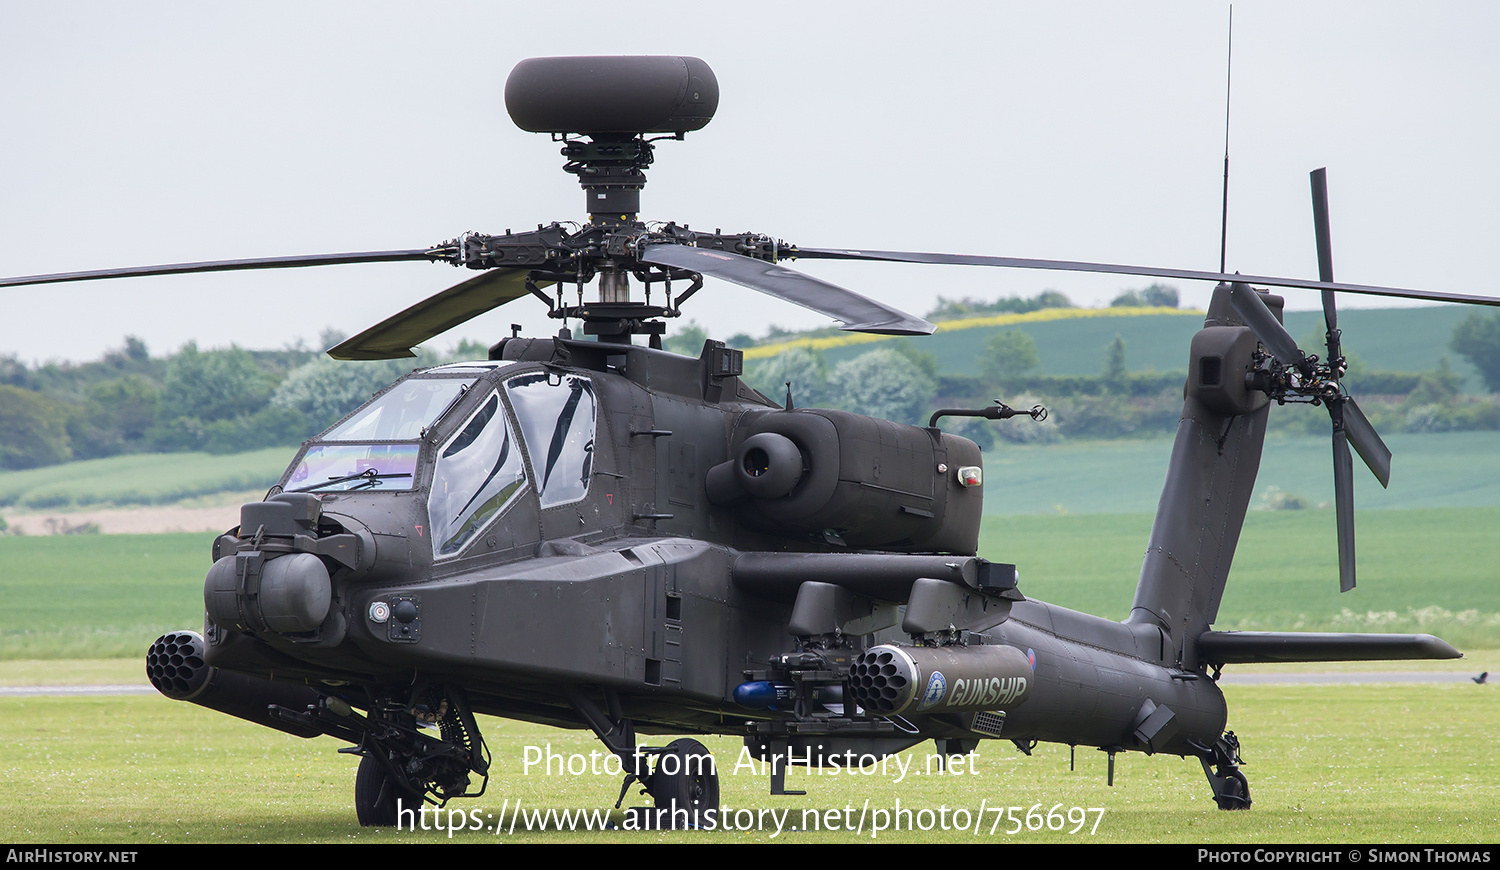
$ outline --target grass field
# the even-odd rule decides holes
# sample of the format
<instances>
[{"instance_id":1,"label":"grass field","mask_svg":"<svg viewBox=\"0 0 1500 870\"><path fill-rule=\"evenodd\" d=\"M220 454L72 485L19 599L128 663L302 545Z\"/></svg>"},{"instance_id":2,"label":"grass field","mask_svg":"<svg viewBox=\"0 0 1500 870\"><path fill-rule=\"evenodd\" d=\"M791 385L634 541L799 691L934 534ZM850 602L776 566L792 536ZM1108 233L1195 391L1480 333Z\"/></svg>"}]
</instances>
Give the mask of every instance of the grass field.
<instances>
[{"instance_id":1,"label":"grass field","mask_svg":"<svg viewBox=\"0 0 1500 870\"><path fill-rule=\"evenodd\" d=\"M1002 445L985 453L986 514L1090 514L1153 513L1157 507L1172 447L1171 438L1100 442L1082 442L1047 445ZM1500 506L1500 432L1455 432L1418 434L1393 433L1384 437L1393 454L1390 489L1383 489L1356 459L1356 504L1362 521L1365 512L1395 509ZM1270 486L1305 498L1314 505L1333 501L1331 444L1327 435L1268 438L1251 507L1264 506ZM1297 512L1309 516L1318 512Z\"/></svg>"},{"instance_id":2,"label":"grass field","mask_svg":"<svg viewBox=\"0 0 1500 870\"><path fill-rule=\"evenodd\" d=\"M1437 634L1462 648L1500 648L1500 508L1370 511L1359 516L1359 586L1347 595L1339 592L1334 522L1331 511L1269 511L1252 513L1247 519L1216 626L1221 629L1423 632ZM1022 593L1055 604L1120 620L1128 615L1152 521L1150 514L1123 515L985 517L980 555L1019 566Z\"/></svg>"},{"instance_id":3,"label":"grass field","mask_svg":"<svg viewBox=\"0 0 1500 870\"><path fill-rule=\"evenodd\" d=\"M524 766L526 751L586 755L598 747L591 735L480 717L496 765L485 796L449 805L487 828L453 836L462 842L701 842L1488 843L1500 823L1500 744L1492 739L1496 700L1494 686L1450 685L1226 686L1232 727L1241 738L1255 805L1249 812L1217 812L1198 763L1172 757L1118 756L1115 787L1105 785L1105 757L1081 748L1070 772L1068 747L1042 745L1027 759L1005 742L985 742L965 776L881 774L829 776L791 770L787 786L808 790L806 797L769 797L767 777L735 763L741 747L734 738L708 738L720 765L723 807L790 812L783 825L801 827L802 811L835 812L840 831L775 831L775 821L762 815L763 829L713 832L586 832L561 829L554 819L545 830L526 832L526 817L535 810L608 810L618 793L618 779L601 773L573 776ZM351 806L355 763L330 737L304 741L159 696L112 698L0 698L0 781L13 798L0 824L0 839L14 843L304 842L431 842L448 838L444 831L361 830ZM1077 833L1012 828L993 813L996 806L1047 811L1097 807ZM933 831L870 831L882 811L888 825L899 802L910 825L926 823ZM969 813L969 831L940 830L937 821L942 808ZM508 826L518 800L523 808L515 833L494 833L495 825ZM917 771L925 765L926 745L914 752Z\"/></svg>"},{"instance_id":4,"label":"grass field","mask_svg":"<svg viewBox=\"0 0 1500 870\"><path fill-rule=\"evenodd\" d=\"M211 534L172 534L168 535L0 537L0 600L6 604L0 617L0 660L27 658L100 658L144 656L145 646L166 630L201 626L203 617L202 583L210 563Z\"/></svg>"},{"instance_id":5,"label":"grass field","mask_svg":"<svg viewBox=\"0 0 1500 870\"><path fill-rule=\"evenodd\" d=\"M491 719L481 722L497 766L485 796L451 805L487 828L454 834L464 842L863 842L1486 843L1500 824L1500 747L1491 734L1497 717L1495 688L1463 683L1362 685L1226 685L1231 727L1242 738L1255 807L1245 814L1215 811L1198 764L1173 757L1119 756L1116 786L1106 787L1103 754L1081 749L1070 772L1067 747L1041 745L1028 760L1005 742L985 742L969 777L820 776L793 769L787 785L809 790L806 797L770 797L765 776L733 767L740 745L732 738L708 738L721 764L724 807L794 813L784 824L799 824L804 809L851 826L868 813L859 831L776 831L772 816L754 830L660 833L575 831L553 820L528 833L528 815L539 810L608 810L618 791L618 779L604 775L549 776L522 768L527 746L584 756L597 748L592 736ZM13 798L0 818L0 838L19 843L294 842L428 842L448 838L444 831L361 830L351 808L355 762L328 737L306 742L159 696L0 698L0 783ZM141 651L159 632L201 624L201 587L211 535L0 537L0 683L42 685L141 682ZM1488 615L1475 632L1475 645L1494 649L1500 509L1371 511L1361 516L1362 585L1349 596L1336 593L1329 511L1257 512L1249 519L1220 627L1314 628L1342 613L1450 609L1454 617L1421 627L1460 643L1460 607ZM988 516L984 555L1020 564L1026 594L1118 618L1127 612L1150 515ZM1088 826L1076 833L1024 829L1026 812L1038 808L1037 823L1058 806L1088 808ZM890 822L898 803L929 831L870 831L873 821ZM979 818L979 833L939 829L943 807ZM1482 651L1473 659L1422 668L1500 671L1495 653ZM1336 626L1348 630L1407 629L1381 618ZM996 806L1020 807L1021 831L993 813ZM67 657L108 655L123 658L64 662ZM517 833L492 833L515 819Z\"/></svg>"},{"instance_id":6,"label":"grass field","mask_svg":"<svg viewBox=\"0 0 1500 870\"><path fill-rule=\"evenodd\" d=\"M0 507L12 506L21 509L47 509L98 504L139 505L169 503L196 496L229 491L268 488L277 481L295 454L297 448L283 447L229 455L198 453L164 454L138 454L74 462L28 470L0 472Z\"/></svg>"},{"instance_id":7,"label":"grass field","mask_svg":"<svg viewBox=\"0 0 1500 870\"><path fill-rule=\"evenodd\" d=\"M1429 632L1463 647L1500 648L1500 508L1365 511L1360 517L1360 586L1350 594L1339 594L1332 511L1261 511L1250 514L1220 614L1218 628ZM162 632L201 625L203 579L208 567L212 534L0 538L0 659L135 658ZM981 556L1019 565L1025 595L1120 620L1127 615L1151 523L1150 514L990 516L983 523Z\"/></svg>"}]
</instances>

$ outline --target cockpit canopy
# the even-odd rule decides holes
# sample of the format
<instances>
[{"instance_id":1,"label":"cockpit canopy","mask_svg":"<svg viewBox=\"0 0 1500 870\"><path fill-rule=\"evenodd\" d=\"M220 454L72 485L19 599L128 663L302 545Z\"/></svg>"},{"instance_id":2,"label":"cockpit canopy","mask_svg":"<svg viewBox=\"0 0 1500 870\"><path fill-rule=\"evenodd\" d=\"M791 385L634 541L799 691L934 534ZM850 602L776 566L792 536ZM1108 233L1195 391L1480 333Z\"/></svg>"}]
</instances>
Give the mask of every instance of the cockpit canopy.
<instances>
[{"instance_id":1,"label":"cockpit canopy","mask_svg":"<svg viewBox=\"0 0 1500 870\"><path fill-rule=\"evenodd\" d=\"M351 491L394 492L426 489L431 541L436 559L455 557L514 502L533 490L542 509L580 500L587 495L593 468L598 409L594 385L586 374L493 363L467 363L439 367L407 376L309 443L282 482L286 491L317 492Z\"/></svg>"}]
</instances>

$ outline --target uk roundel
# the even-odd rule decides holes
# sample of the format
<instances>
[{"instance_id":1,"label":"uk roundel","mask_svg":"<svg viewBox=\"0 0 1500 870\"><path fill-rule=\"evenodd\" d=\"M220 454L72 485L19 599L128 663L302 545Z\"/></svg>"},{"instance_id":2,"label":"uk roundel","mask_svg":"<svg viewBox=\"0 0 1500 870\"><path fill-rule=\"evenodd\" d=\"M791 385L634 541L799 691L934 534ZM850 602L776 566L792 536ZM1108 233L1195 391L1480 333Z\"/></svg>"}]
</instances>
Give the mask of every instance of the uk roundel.
<instances>
[{"instance_id":1,"label":"uk roundel","mask_svg":"<svg viewBox=\"0 0 1500 870\"><path fill-rule=\"evenodd\" d=\"M929 678L923 697L918 707L919 711L933 706L941 701L946 692L946 679L940 671L933 671Z\"/></svg>"},{"instance_id":2,"label":"uk roundel","mask_svg":"<svg viewBox=\"0 0 1500 870\"><path fill-rule=\"evenodd\" d=\"M1036 655L1033 648L1027 648L1027 658L1030 669L1034 673L1036 669Z\"/></svg>"}]
</instances>

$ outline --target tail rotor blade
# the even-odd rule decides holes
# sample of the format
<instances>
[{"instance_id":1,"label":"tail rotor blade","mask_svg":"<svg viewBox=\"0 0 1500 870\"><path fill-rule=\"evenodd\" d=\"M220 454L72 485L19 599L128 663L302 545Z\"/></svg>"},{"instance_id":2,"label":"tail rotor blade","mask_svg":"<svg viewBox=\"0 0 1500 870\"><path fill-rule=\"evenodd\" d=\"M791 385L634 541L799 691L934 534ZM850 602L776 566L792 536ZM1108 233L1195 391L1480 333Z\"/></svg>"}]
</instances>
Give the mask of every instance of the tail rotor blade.
<instances>
[{"instance_id":1,"label":"tail rotor blade","mask_svg":"<svg viewBox=\"0 0 1500 870\"><path fill-rule=\"evenodd\" d=\"M1313 204L1315 230L1319 270L1319 282L1333 283L1333 273L1331 257L1331 240L1326 179L1326 168L1320 168L1310 173Z\"/></svg>"},{"instance_id":2,"label":"tail rotor blade","mask_svg":"<svg viewBox=\"0 0 1500 870\"><path fill-rule=\"evenodd\" d=\"M1297 346L1295 341L1253 288L1246 284L1235 282L1230 285L1230 300L1236 312L1272 355L1284 365L1301 368L1307 358Z\"/></svg>"},{"instance_id":3,"label":"tail rotor blade","mask_svg":"<svg viewBox=\"0 0 1500 870\"><path fill-rule=\"evenodd\" d=\"M1331 255L1331 239L1326 178L1326 167L1311 172L1311 187L1320 282L1332 283L1334 279ZM1341 353L1334 291L1324 289L1321 293L1323 310L1327 329L1329 360L1336 359Z\"/></svg>"},{"instance_id":4,"label":"tail rotor blade","mask_svg":"<svg viewBox=\"0 0 1500 870\"><path fill-rule=\"evenodd\" d=\"M1356 586L1353 472L1349 443L1344 430L1336 428L1333 434L1333 448L1336 516L1340 581L1341 592L1348 592Z\"/></svg>"},{"instance_id":5,"label":"tail rotor blade","mask_svg":"<svg viewBox=\"0 0 1500 870\"><path fill-rule=\"evenodd\" d=\"M1342 396L1330 402L1328 406L1333 422L1333 448L1337 533L1341 592L1349 591L1356 586L1353 471L1350 442L1383 487L1388 486L1391 460L1391 453L1352 397ZM1320 283L1334 283L1325 167L1310 173L1311 190ZM1341 346L1334 291L1324 288L1321 293L1327 336L1328 361L1336 384Z\"/></svg>"},{"instance_id":6,"label":"tail rotor blade","mask_svg":"<svg viewBox=\"0 0 1500 870\"><path fill-rule=\"evenodd\" d=\"M1348 439L1383 487L1388 487L1390 476L1392 454L1369 421L1352 398L1346 398L1343 404L1343 415L1344 431L1348 434Z\"/></svg>"}]
</instances>

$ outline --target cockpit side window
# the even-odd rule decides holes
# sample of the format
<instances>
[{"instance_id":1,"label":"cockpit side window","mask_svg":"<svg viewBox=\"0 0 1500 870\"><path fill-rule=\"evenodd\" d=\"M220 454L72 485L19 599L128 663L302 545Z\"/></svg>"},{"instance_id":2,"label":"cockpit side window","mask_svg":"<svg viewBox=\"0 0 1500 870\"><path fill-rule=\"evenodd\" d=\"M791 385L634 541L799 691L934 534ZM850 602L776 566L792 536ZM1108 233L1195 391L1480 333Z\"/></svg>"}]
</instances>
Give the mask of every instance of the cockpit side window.
<instances>
[{"instance_id":1,"label":"cockpit side window","mask_svg":"<svg viewBox=\"0 0 1500 870\"><path fill-rule=\"evenodd\" d=\"M524 487L526 479L523 460L497 393L492 393L464 425L440 449L435 465L429 501L429 518L435 558L453 557L511 503Z\"/></svg>"},{"instance_id":2,"label":"cockpit side window","mask_svg":"<svg viewBox=\"0 0 1500 870\"><path fill-rule=\"evenodd\" d=\"M584 375L532 372L509 379L505 386L531 459L542 509L583 499L587 492L592 471L597 411L592 382Z\"/></svg>"}]
</instances>

